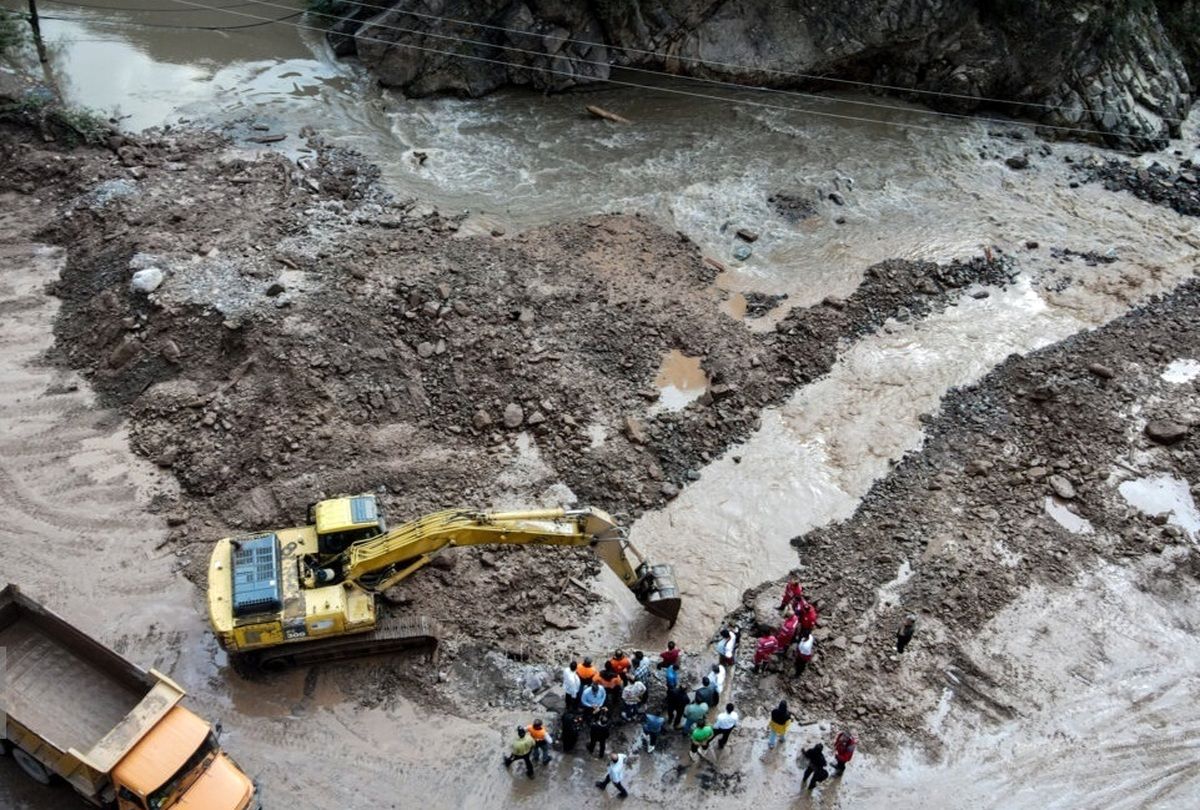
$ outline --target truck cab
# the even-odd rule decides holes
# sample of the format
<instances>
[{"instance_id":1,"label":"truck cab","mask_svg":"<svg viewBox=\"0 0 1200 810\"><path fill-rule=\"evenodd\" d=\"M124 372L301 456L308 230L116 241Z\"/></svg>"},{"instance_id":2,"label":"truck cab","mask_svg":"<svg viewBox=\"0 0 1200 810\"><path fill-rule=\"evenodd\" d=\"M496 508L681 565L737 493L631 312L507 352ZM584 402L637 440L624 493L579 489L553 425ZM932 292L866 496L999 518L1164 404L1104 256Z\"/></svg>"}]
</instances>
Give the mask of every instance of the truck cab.
<instances>
[{"instance_id":1,"label":"truck cab","mask_svg":"<svg viewBox=\"0 0 1200 810\"><path fill-rule=\"evenodd\" d=\"M248 810L254 797L254 785L219 747L214 732L208 723L186 709L176 705L129 751L112 772L119 810Z\"/></svg>"}]
</instances>

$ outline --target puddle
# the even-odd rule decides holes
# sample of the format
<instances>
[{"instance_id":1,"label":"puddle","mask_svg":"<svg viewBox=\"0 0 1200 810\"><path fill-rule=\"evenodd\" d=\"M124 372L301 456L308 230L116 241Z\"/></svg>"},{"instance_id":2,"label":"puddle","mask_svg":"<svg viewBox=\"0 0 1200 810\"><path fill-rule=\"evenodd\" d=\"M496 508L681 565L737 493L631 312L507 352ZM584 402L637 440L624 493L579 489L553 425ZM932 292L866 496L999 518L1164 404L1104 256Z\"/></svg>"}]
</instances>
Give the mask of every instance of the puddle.
<instances>
[{"instance_id":1,"label":"puddle","mask_svg":"<svg viewBox=\"0 0 1200 810\"><path fill-rule=\"evenodd\" d=\"M1161 375L1161 379L1169 383L1182 384L1190 382L1200 376L1200 361L1190 358L1181 358L1172 361Z\"/></svg>"},{"instance_id":2,"label":"puddle","mask_svg":"<svg viewBox=\"0 0 1200 810\"><path fill-rule=\"evenodd\" d=\"M1161 475L1126 481L1119 485L1118 490L1126 502L1143 513L1151 516L1168 515L1168 523L1182 528L1194 538L1200 530L1200 514L1193 499L1187 482L1170 476Z\"/></svg>"},{"instance_id":3,"label":"puddle","mask_svg":"<svg viewBox=\"0 0 1200 810\"><path fill-rule=\"evenodd\" d=\"M730 295L721 305L721 311L728 315L736 320L741 320L745 318L747 311L747 301L744 295L738 291Z\"/></svg>"},{"instance_id":4,"label":"puddle","mask_svg":"<svg viewBox=\"0 0 1200 810\"><path fill-rule=\"evenodd\" d=\"M708 379L701 367L701 358L687 356L676 350L672 350L664 357L654 384L660 391L660 397L656 407L671 411L681 410L704 394L708 383Z\"/></svg>"},{"instance_id":5,"label":"puddle","mask_svg":"<svg viewBox=\"0 0 1200 810\"><path fill-rule=\"evenodd\" d=\"M1094 534L1094 529L1088 520L1076 514L1061 500L1052 496L1047 496L1044 501L1044 508L1047 514L1057 523L1072 534Z\"/></svg>"}]
</instances>

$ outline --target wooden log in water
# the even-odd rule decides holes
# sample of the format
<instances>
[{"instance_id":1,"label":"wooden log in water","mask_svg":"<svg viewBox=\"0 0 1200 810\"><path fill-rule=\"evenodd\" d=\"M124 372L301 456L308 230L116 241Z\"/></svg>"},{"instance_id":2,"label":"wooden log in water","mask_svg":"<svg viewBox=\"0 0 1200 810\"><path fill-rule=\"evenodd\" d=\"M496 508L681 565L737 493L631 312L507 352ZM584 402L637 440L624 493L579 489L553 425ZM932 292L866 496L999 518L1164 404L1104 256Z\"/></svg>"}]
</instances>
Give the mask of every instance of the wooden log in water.
<instances>
[{"instance_id":1,"label":"wooden log in water","mask_svg":"<svg viewBox=\"0 0 1200 810\"><path fill-rule=\"evenodd\" d=\"M632 121L603 108L593 105L589 105L585 108L590 114L598 118L621 124L628 124Z\"/></svg>"}]
</instances>

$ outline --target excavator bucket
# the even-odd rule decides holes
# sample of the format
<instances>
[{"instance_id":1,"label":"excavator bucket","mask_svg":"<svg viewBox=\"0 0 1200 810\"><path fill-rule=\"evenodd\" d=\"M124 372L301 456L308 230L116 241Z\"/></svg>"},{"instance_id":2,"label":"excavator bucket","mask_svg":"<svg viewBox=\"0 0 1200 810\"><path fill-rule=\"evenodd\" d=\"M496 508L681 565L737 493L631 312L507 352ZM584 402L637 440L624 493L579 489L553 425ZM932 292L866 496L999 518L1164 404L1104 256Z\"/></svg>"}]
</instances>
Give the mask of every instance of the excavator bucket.
<instances>
[{"instance_id":1,"label":"excavator bucket","mask_svg":"<svg viewBox=\"0 0 1200 810\"><path fill-rule=\"evenodd\" d=\"M665 564L644 564L639 571L640 577L639 586L636 590L638 600L650 614L666 619L673 627L681 607L681 599L672 566Z\"/></svg>"}]
</instances>

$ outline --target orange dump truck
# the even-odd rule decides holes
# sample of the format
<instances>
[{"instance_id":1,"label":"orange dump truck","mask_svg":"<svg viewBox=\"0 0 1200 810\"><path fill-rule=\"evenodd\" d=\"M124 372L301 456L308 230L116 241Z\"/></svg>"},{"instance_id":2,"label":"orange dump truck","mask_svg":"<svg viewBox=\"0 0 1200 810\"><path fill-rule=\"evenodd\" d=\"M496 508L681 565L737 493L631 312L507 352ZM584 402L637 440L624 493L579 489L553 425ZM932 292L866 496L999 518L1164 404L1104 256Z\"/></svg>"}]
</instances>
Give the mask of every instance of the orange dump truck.
<instances>
[{"instance_id":1,"label":"orange dump truck","mask_svg":"<svg viewBox=\"0 0 1200 810\"><path fill-rule=\"evenodd\" d=\"M254 784L220 748L212 725L179 704L186 693L163 674L144 671L10 586L0 590L0 753L11 754L22 771L44 785L61 778L92 805L120 810L260 810L261 806Z\"/></svg>"}]
</instances>

